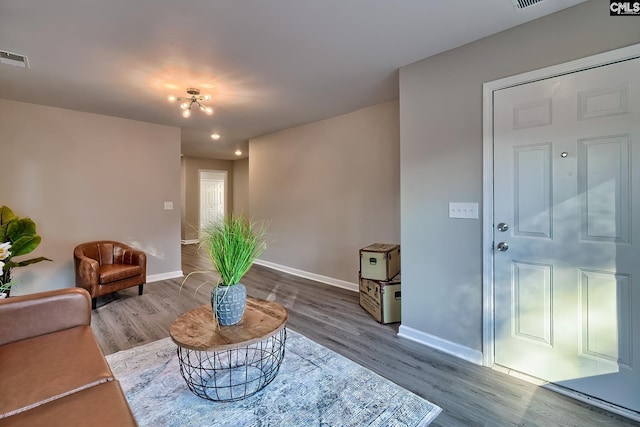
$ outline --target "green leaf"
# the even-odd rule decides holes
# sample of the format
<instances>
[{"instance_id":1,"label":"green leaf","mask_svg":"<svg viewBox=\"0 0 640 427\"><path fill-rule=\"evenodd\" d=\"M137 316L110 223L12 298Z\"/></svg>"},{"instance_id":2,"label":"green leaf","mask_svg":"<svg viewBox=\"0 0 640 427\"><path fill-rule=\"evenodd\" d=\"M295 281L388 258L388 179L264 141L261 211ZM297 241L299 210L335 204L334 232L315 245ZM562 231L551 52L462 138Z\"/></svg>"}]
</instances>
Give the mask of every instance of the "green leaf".
<instances>
[{"instance_id":1,"label":"green leaf","mask_svg":"<svg viewBox=\"0 0 640 427\"><path fill-rule=\"evenodd\" d=\"M11 209L6 206L2 206L0 209L0 224L5 224L17 218Z\"/></svg>"},{"instance_id":2,"label":"green leaf","mask_svg":"<svg viewBox=\"0 0 640 427\"><path fill-rule=\"evenodd\" d=\"M13 282L9 282L9 283L0 284L0 292L4 293L5 292L10 289L13 284L14 284Z\"/></svg>"},{"instance_id":3,"label":"green leaf","mask_svg":"<svg viewBox=\"0 0 640 427\"><path fill-rule=\"evenodd\" d=\"M38 235L31 236L24 236L14 241L13 241L11 249L10 248L12 258L18 256L27 254L31 252L39 245L41 241L41 237Z\"/></svg>"},{"instance_id":4,"label":"green leaf","mask_svg":"<svg viewBox=\"0 0 640 427\"><path fill-rule=\"evenodd\" d=\"M3 243L7 241L7 232L8 224L3 224L1 225L0 226L0 243Z\"/></svg>"},{"instance_id":5,"label":"green leaf","mask_svg":"<svg viewBox=\"0 0 640 427\"><path fill-rule=\"evenodd\" d=\"M29 218L23 218L21 219L14 220L8 223L7 235L12 242L16 242L18 240L22 237L30 237L36 235L36 226L34 222Z\"/></svg>"},{"instance_id":6,"label":"green leaf","mask_svg":"<svg viewBox=\"0 0 640 427\"><path fill-rule=\"evenodd\" d=\"M43 257L37 257L39 258L35 258L19 262L11 261L5 264L5 267L12 268L18 267L22 267L33 264L43 261L51 261L53 260Z\"/></svg>"}]
</instances>

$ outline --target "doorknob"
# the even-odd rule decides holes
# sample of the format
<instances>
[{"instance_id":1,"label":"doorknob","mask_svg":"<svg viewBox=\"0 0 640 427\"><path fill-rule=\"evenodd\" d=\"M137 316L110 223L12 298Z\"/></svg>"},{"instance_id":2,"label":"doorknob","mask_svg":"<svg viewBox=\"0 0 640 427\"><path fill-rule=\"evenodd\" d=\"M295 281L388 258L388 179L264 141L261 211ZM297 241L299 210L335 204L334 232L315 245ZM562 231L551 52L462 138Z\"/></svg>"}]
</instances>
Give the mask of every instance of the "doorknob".
<instances>
[{"instance_id":1,"label":"doorknob","mask_svg":"<svg viewBox=\"0 0 640 427\"><path fill-rule=\"evenodd\" d=\"M509 247L507 243L503 242L499 242L497 246L497 250L501 252L503 252L507 251Z\"/></svg>"},{"instance_id":2,"label":"doorknob","mask_svg":"<svg viewBox=\"0 0 640 427\"><path fill-rule=\"evenodd\" d=\"M497 225L497 227L498 231L502 232L506 232L509 228L508 224L502 222Z\"/></svg>"}]
</instances>

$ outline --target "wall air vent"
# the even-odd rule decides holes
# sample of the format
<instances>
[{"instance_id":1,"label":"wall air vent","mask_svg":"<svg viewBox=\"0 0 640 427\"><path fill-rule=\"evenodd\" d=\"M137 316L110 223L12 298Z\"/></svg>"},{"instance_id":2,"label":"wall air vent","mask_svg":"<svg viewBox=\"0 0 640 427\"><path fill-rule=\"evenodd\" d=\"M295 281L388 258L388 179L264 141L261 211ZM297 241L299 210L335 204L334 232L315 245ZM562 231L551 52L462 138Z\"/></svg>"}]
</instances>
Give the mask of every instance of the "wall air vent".
<instances>
[{"instance_id":1,"label":"wall air vent","mask_svg":"<svg viewBox=\"0 0 640 427\"><path fill-rule=\"evenodd\" d=\"M544 1L545 0L512 0L513 4L516 9L524 9Z\"/></svg>"},{"instance_id":2,"label":"wall air vent","mask_svg":"<svg viewBox=\"0 0 640 427\"><path fill-rule=\"evenodd\" d=\"M0 63L28 69L29 67L28 60L26 56L15 53L0 50Z\"/></svg>"}]
</instances>

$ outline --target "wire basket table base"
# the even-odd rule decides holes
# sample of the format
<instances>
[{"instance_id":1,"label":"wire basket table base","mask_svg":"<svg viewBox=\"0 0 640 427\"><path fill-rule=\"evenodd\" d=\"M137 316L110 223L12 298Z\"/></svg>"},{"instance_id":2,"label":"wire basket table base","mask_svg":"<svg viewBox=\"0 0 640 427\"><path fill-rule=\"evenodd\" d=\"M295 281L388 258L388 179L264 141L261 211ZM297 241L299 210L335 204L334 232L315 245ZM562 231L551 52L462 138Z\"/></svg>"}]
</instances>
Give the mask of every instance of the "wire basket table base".
<instances>
[{"instance_id":1,"label":"wire basket table base","mask_svg":"<svg viewBox=\"0 0 640 427\"><path fill-rule=\"evenodd\" d=\"M243 399L260 391L276 377L285 354L286 332L285 326L273 335L262 341L232 349L217 351L202 351L192 350L178 346L177 352L181 374L190 390L196 395L202 398L214 401L233 401Z\"/></svg>"}]
</instances>

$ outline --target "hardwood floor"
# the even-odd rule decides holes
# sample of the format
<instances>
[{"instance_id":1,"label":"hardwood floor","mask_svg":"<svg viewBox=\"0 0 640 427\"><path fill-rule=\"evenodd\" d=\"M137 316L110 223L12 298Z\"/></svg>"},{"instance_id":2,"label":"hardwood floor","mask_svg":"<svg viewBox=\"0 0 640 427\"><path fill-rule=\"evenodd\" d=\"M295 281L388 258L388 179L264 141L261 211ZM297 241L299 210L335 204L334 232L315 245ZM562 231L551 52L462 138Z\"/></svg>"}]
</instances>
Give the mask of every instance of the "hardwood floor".
<instances>
[{"instance_id":1,"label":"hardwood floor","mask_svg":"<svg viewBox=\"0 0 640 427\"><path fill-rule=\"evenodd\" d=\"M640 426L633 421L490 369L472 364L397 336L398 325L380 325L359 306L357 293L290 275L261 266L254 266L242 280L250 296L279 302L289 310L288 327L368 368L443 408L443 412L434 421L433 426ZM174 319L186 311L209 302L211 288L207 285L199 286L208 276L193 275L181 289L182 278L146 284L144 296L137 296L137 288L128 289L98 300L98 307L93 313L92 327L105 354L110 354L169 336L169 328ZM209 269L208 261L197 254L196 245L189 245L182 248L182 264L184 273Z\"/></svg>"}]
</instances>

